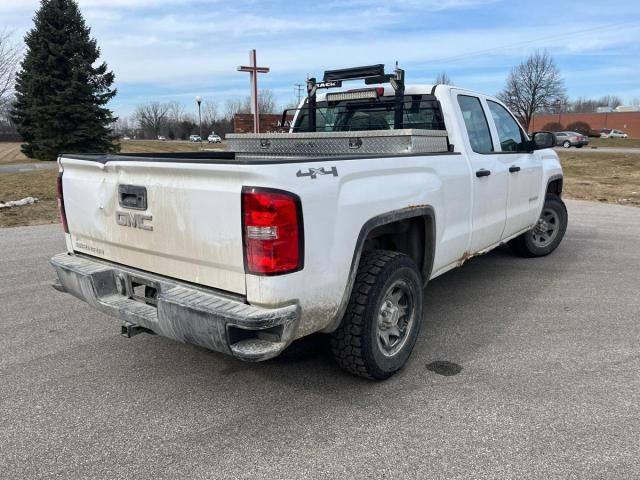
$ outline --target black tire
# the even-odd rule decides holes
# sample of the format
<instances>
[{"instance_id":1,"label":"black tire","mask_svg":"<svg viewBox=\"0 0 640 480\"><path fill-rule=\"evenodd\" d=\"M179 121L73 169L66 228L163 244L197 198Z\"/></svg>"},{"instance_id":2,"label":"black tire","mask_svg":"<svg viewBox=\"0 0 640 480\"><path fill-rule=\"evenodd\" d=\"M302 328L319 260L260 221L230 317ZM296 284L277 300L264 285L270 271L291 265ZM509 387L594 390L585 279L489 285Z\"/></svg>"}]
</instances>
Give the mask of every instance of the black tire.
<instances>
[{"instance_id":1,"label":"black tire","mask_svg":"<svg viewBox=\"0 0 640 480\"><path fill-rule=\"evenodd\" d=\"M415 263L406 255L391 251L378 250L364 253L360 260L355 282L346 312L338 329L331 334L330 344L333 355L340 367L353 374L371 379L380 380L390 377L404 366L412 351L417 338L422 320L423 289L421 276ZM390 338L397 336L392 331L398 332L395 347ZM392 302L397 298L397 306ZM382 339L386 336L386 342Z\"/></svg>"},{"instance_id":2,"label":"black tire","mask_svg":"<svg viewBox=\"0 0 640 480\"><path fill-rule=\"evenodd\" d=\"M565 204L559 196L547 193L541 215L541 219L545 217L545 213L549 212L557 219L555 227L557 229L548 242L543 242L536 237L539 227L537 225L531 230L515 238L508 243L511 248L517 255L525 257L538 257L547 255L554 251L563 239L568 223L568 215Z\"/></svg>"},{"instance_id":3,"label":"black tire","mask_svg":"<svg viewBox=\"0 0 640 480\"><path fill-rule=\"evenodd\" d=\"M564 148L569 148L571 147L571 143L567 140L568 141L564 141L562 145L563 145Z\"/></svg>"}]
</instances>

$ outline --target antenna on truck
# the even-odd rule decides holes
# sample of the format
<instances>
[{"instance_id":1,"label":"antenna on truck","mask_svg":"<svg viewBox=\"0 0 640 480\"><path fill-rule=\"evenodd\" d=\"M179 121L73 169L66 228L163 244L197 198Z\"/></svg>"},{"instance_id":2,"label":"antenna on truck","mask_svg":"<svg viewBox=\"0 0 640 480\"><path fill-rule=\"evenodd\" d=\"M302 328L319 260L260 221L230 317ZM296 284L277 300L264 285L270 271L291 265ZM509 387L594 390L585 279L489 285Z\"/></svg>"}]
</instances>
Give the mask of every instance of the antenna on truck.
<instances>
[{"instance_id":1,"label":"antenna on truck","mask_svg":"<svg viewBox=\"0 0 640 480\"><path fill-rule=\"evenodd\" d=\"M309 131L316 131L316 95L318 89L340 88L343 81L360 80L364 80L366 85L385 83L390 83L395 92L394 119L394 129L401 129L403 125L403 110L405 86L404 79L405 74L404 70L398 67L398 63L396 60L396 67L391 75L384 72L384 64L380 64L335 70L329 70L325 71L321 82L317 82L316 77L308 78L307 83L307 106L309 110Z\"/></svg>"}]
</instances>

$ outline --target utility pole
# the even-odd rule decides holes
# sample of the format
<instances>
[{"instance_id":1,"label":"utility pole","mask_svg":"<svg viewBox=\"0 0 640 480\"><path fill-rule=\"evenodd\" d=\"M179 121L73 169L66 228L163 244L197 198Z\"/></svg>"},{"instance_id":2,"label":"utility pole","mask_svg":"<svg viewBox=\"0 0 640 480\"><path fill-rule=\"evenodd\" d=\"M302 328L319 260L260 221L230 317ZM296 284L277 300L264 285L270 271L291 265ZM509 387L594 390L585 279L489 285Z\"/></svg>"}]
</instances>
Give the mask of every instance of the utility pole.
<instances>
[{"instance_id":1,"label":"utility pole","mask_svg":"<svg viewBox=\"0 0 640 480\"><path fill-rule=\"evenodd\" d=\"M294 87L297 93L297 105L299 105L302 97L302 92L306 89L306 85L304 84L295 84Z\"/></svg>"}]
</instances>

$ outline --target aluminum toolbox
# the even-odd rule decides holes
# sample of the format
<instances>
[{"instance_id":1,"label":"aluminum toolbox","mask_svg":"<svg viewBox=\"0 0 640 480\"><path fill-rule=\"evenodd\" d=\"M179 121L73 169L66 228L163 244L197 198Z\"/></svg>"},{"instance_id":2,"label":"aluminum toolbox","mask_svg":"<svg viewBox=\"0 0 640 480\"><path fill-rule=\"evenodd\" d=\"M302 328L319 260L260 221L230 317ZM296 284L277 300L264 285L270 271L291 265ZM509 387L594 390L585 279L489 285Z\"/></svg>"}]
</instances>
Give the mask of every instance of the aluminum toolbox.
<instances>
[{"instance_id":1,"label":"aluminum toolbox","mask_svg":"<svg viewBox=\"0 0 640 480\"><path fill-rule=\"evenodd\" d=\"M306 133L235 134L226 135L227 149L241 155L245 154L271 156L293 156L297 157L312 156L394 154L415 153L440 153L448 151L448 143L447 132L443 130L401 129L395 130Z\"/></svg>"}]
</instances>

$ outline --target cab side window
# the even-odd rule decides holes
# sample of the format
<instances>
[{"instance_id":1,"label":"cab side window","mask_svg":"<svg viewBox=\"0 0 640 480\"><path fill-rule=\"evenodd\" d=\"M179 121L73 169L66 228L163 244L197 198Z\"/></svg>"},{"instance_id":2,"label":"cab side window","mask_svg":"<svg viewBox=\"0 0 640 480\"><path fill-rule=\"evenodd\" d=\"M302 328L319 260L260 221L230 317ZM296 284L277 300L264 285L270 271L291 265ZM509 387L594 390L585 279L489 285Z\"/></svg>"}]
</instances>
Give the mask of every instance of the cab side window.
<instances>
[{"instance_id":1,"label":"cab side window","mask_svg":"<svg viewBox=\"0 0 640 480\"><path fill-rule=\"evenodd\" d=\"M495 102L489 100L487 101L491 115L495 123L502 152L517 152L523 150L523 144L524 140L522 132L519 126L508 111L501 105Z\"/></svg>"},{"instance_id":2,"label":"cab side window","mask_svg":"<svg viewBox=\"0 0 640 480\"><path fill-rule=\"evenodd\" d=\"M484 154L493 152L494 148L487 120L485 115L479 98L465 95L458 95L458 102L461 109L465 125L473 152Z\"/></svg>"}]
</instances>

